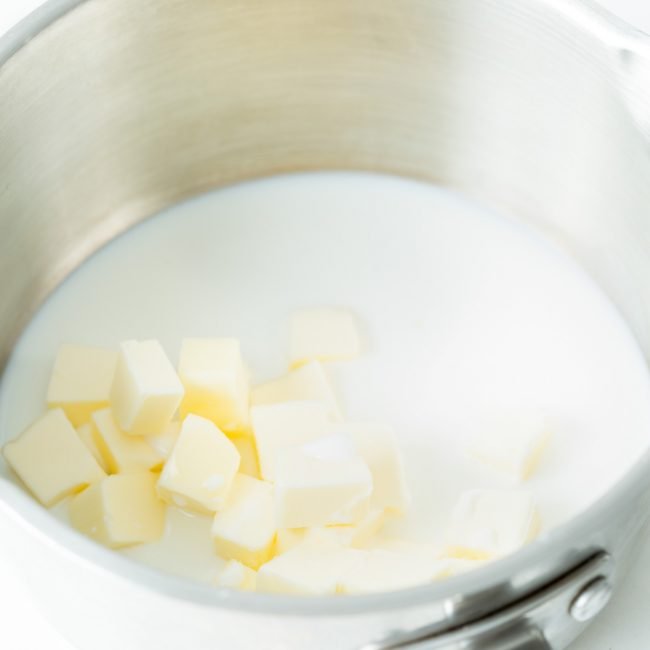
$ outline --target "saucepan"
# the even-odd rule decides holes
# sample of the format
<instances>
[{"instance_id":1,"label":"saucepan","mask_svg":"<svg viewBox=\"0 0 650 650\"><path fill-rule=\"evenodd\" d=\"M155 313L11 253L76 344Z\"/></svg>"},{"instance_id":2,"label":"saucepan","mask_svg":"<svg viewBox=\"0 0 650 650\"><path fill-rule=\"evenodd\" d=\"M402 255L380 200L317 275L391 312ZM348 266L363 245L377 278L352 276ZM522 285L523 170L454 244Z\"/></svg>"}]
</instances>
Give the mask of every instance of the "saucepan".
<instances>
[{"instance_id":1,"label":"saucepan","mask_svg":"<svg viewBox=\"0 0 650 650\"><path fill-rule=\"evenodd\" d=\"M570 0L142 0L51 0L0 40L0 362L6 362L18 335L43 300L77 265L109 240L164 207L220 185L288 171L339 169L370 170L422 179L463 192L531 226L568 252L600 285L624 317L646 355L650 350L650 41L588 3ZM223 649L306 650L545 649L566 647L600 611L629 568L650 508L650 454L590 509L513 555L447 581L393 593L330 599L225 592L141 567L78 536L43 510L0 468L0 541L51 620L77 647L95 650L208 650Z\"/></svg>"}]
</instances>

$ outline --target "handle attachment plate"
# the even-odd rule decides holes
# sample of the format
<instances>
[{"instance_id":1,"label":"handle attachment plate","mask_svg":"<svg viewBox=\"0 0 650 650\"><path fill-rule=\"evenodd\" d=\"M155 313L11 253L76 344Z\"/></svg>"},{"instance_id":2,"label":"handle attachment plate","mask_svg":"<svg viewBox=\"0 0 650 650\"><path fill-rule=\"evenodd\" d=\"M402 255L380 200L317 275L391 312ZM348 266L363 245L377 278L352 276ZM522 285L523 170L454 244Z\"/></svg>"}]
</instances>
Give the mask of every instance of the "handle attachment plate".
<instances>
[{"instance_id":1,"label":"handle attachment plate","mask_svg":"<svg viewBox=\"0 0 650 650\"><path fill-rule=\"evenodd\" d=\"M503 608L464 624L441 630L439 626L425 627L410 631L395 633L381 640L364 645L360 650L547 650L564 647L583 630L589 621L579 619L572 614L572 610L582 595L595 584L608 585L611 593L611 582L614 566L611 556L604 551L600 551L557 579L525 597Z\"/></svg>"}]
</instances>

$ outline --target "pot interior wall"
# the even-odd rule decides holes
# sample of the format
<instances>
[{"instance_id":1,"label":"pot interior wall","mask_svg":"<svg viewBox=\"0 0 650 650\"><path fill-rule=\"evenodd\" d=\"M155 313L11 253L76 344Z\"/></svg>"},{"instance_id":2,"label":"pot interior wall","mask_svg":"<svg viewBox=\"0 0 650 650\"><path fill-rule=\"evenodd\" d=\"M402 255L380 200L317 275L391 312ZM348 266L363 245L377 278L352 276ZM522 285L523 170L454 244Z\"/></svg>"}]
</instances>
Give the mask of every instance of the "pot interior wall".
<instances>
[{"instance_id":1,"label":"pot interior wall","mask_svg":"<svg viewBox=\"0 0 650 650\"><path fill-rule=\"evenodd\" d=\"M624 314L646 351L650 349L649 230L645 216L650 202L650 168L640 136L626 110L613 79L611 55L604 46L541 3L487 0L374 1L350 0L263 1L197 0L190 6L178 0L151 0L134 4L128 0L88 0L55 22L0 66L0 360L6 360L18 333L41 301L77 264L109 239L168 204L221 184L295 169L365 169L422 178L466 192L535 227L570 251L598 280Z\"/></svg>"}]
</instances>

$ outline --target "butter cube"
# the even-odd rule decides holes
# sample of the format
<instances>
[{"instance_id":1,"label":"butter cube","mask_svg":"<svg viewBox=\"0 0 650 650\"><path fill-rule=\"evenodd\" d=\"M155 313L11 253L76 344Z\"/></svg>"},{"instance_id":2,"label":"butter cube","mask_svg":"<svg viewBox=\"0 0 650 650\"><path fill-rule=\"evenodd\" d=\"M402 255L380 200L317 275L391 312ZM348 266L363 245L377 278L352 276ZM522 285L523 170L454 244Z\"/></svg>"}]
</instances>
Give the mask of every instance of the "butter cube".
<instances>
[{"instance_id":1,"label":"butter cube","mask_svg":"<svg viewBox=\"0 0 650 650\"><path fill-rule=\"evenodd\" d=\"M538 534L540 526L539 516L531 495L526 492L517 490L471 490L462 494L454 509L448 535L447 556L475 560L484 560L506 555L513 552L531 540Z\"/></svg>"},{"instance_id":2,"label":"butter cube","mask_svg":"<svg viewBox=\"0 0 650 650\"><path fill-rule=\"evenodd\" d=\"M313 361L293 370L279 378L254 387L251 392L251 406L294 401L316 401L321 402L327 407L329 418L340 419L341 415L337 399L321 363L317 361Z\"/></svg>"},{"instance_id":3,"label":"butter cube","mask_svg":"<svg viewBox=\"0 0 650 650\"><path fill-rule=\"evenodd\" d=\"M273 481L275 476L275 465L278 452L285 448L318 439L327 435L328 431L328 420L326 410L322 403L310 401L297 401L277 404L256 406L251 409L251 420L258 456L262 478L268 481Z\"/></svg>"},{"instance_id":4,"label":"butter cube","mask_svg":"<svg viewBox=\"0 0 650 650\"><path fill-rule=\"evenodd\" d=\"M359 453L368 466L373 478L373 490L371 502L374 507L381 508L387 508L398 513L402 513L407 510L410 503L410 496L404 470L403 461L394 433L387 425L375 422L358 421L341 423L334 426L334 430L351 435Z\"/></svg>"},{"instance_id":5,"label":"butter cube","mask_svg":"<svg viewBox=\"0 0 650 650\"><path fill-rule=\"evenodd\" d=\"M273 485L242 474L236 474L226 504L215 516L212 531L212 536L217 554L226 559L236 560L253 569L257 569L271 558L276 532L273 501Z\"/></svg>"},{"instance_id":6,"label":"butter cube","mask_svg":"<svg viewBox=\"0 0 650 650\"><path fill-rule=\"evenodd\" d=\"M331 308L316 308L296 311L292 315L290 323L290 367L295 368L313 360L326 361L336 361L353 359L359 356L361 345L356 320L353 314L346 310Z\"/></svg>"},{"instance_id":7,"label":"butter cube","mask_svg":"<svg viewBox=\"0 0 650 650\"><path fill-rule=\"evenodd\" d=\"M275 498L276 521L279 528L295 528L357 523L368 513L372 486L372 476L367 466L357 454L351 440L343 436L331 436L299 446L286 448L278 454L276 467Z\"/></svg>"},{"instance_id":8,"label":"butter cube","mask_svg":"<svg viewBox=\"0 0 650 650\"><path fill-rule=\"evenodd\" d=\"M483 424L482 429L474 438L469 448L470 454L487 465L517 480L525 480L534 472L551 438L551 432L543 412L518 410L487 418Z\"/></svg>"},{"instance_id":9,"label":"butter cube","mask_svg":"<svg viewBox=\"0 0 650 650\"><path fill-rule=\"evenodd\" d=\"M257 584L258 591L291 594L329 595L339 593L360 594L393 591L407 588L429 582L439 573L440 567L434 562L427 563L422 555L382 550L365 550L334 548L328 546L302 545L274 558L259 569Z\"/></svg>"},{"instance_id":10,"label":"butter cube","mask_svg":"<svg viewBox=\"0 0 650 650\"><path fill-rule=\"evenodd\" d=\"M261 479L257 454L255 446L254 440L249 437L237 437L232 439L232 440L240 455L241 460L239 470L240 473L248 475L258 479Z\"/></svg>"},{"instance_id":11,"label":"butter cube","mask_svg":"<svg viewBox=\"0 0 650 650\"><path fill-rule=\"evenodd\" d=\"M282 554L300 545L315 545L320 547L343 548L363 548L371 542L384 523L386 516L385 510L373 508L368 513L359 523L352 525L339 525L305 528L280 529L277 534L276 541L276 554Z\"/></svg>"},{"instance_id":12,"label":"butter cube","mask_svg":"<svg viewBox=\"0 0 650 650\"><path fill-rule=\"evenodd\" d=\"M72 499L69 506L70 520L74 527L90 537L112 548L117 548L154 541L162 537L165 526L165 507L158 497L155 490L156 476L148 472L110 476L92 486Z\"/></svg>"},{"instance_id":13,"label":"butter cube","mask_svg":"<svg viewBox=\"0 0 650 650\"><path fill-rule=\"evenodd\" d=\"M181 402L184 393L182 384L159 342L154 340L144 342L128 341L121 344L115 375L110 396L112 406L116 422L125 433L142 436L162 433L169 425Z\"/></svg>"},{"instance_id":14,"label":"butter cube","mask_svg":"<svg viewBox=\"0 0 650 650\"><path fill-rule=\"evenodd\" d=\"M275 550L276 555L281 555L303 544L304 541L307 534L311 529L305 528L295 528L293 529L279 529L277 532Z\"/></svg>"},{"instance_id":15,"label":"butter cube","mask_svg":"<svg viewBox=\"0 0 650 650\"><path fill-rule=\"evenodd\" d=\"M235 560L230 560L226 565L222 571L217 576L214 583L216 586L237 589L247 591L255 591L257 575L256 571Z\"/></svg>"},{"instance_id":16,"label":"butter cube","mask_svg":"<svg viewBox=\"0 0 650 650\"><path fill-rule=\"evenodd\" d=\"M211 421L197 415L188 415L182 423L180 434L169 458L163 468L158 485L159 493L164 500L180 507L190 509L203 514L213 513L223 507L240 464L240 457L234 443Z\"/></svg>"},{"instance_id":17,"label":"butter cube","mask_svg":"<svg viewBox=\"0 0 650 650\"><path fill-rule=\"evenodd\" d=\"M95 347L70 345L66 344L59 348L52 372L47 393L48 408L62 407L71 422L75 427L88 421L93 411L109 406L110 393L117 361L117 351Z\"/></svg>"},{"instance_id":18,"label":"butter cube","mask_svg":"<svg viewBox=\"0 0 650 650\"><path fill-rule=\"evenodd\" d=\"M105 477L105 473L80 438L61 407L49 411L29 427L16 439L6 444L3 451L5 458L10 466L39 501L44 505L49 507L66 497L80 491Z\"/></svg>"},{"instance_id":19,"label":"butter cube","mask_svg":"<svg viewBox=\"0 0 650 650\"><path fill-rule=\"evenodd\" d=\"M332 595L337 593L342 576L347 572L357 559L357 554L362 552L345 549L338 549L300 546L274 558L259 569L257 576L257 591L262 592L268 592L286 594Z\"/></svg>"},{"instance_id":20,"label":"butter cube","mask_svg":"<svg viewBox=\"0 0 650 650\"><path fill-rule=\"evenodd\" d=\"M142 438L128 435L121 430L116 423L111 409L106 408L92 414L93 435L95 443L106 463L110 473L122 473L141 472L158 467L161 462L161 456Z\"/></svg>"},{"instance_id":21,"label":"butter cube","mask_svg":"<svg viewBox=\"0 0 650 650\"><path fill-rule=\"evenodd\" d=\"M77 433L79 437L91 453L104 472L108 474L110 471L106 460L102 454L96 442L96 435L94 432L94 426L90 421L77 427Z\"/></svg>"},{"instance_id":22,"label":"butter cube","mask_svg":"<svg viewBox=\"0 0 650 650\"><path fill-rule=\"evenodd\" d=\"M381 550L358 551L357 561L351 564L348 570L339 577L339 592L350 594L359 594L394 591L419 585L431 581L436 570L436 566L424 564L420 555L400 552Z\"/></svg>"},{"instance_id":23,"label":"butter cube","mask_svg":"<svg viewBox=\"0 0 650 650\"><path fill-rule=\"evenodd\" d=\"M212 339L185 339L182 343L179 366L179 375L185 388L185 395L181 407L181 417L191 413L210 419L223 431L229 434L244 433L248 430L249 402L249 391L248 374L242 359L239 340L231 338L214 338Z\"/></svg>"},{"instance_id":24,"label":"butter cube","mask_svg":"<svg viewBox=\"0 0 650 650\"><path fill-rule=\"evenodd\" d=\"M181 421L172 421L163 432L157 435L149 436L145 437L146 442L154 449L160 458L160 468L169 457L180 433L181 425Z\"/></svg>"},{"instance_id":25,"label":"butter cube","mask_svg":"<svg viewBox=\"0 0 650 650\"><path fill-rule=\"evenodd\" d=\"M380 530L384 524L387 516L386 510L382 508L371 507L365 516L357 523L353 525L326 526L324 530L331 534L334 534L343 546L354 548L363 548L371 542L374 537Z\"/></svg>"}]
</instances>

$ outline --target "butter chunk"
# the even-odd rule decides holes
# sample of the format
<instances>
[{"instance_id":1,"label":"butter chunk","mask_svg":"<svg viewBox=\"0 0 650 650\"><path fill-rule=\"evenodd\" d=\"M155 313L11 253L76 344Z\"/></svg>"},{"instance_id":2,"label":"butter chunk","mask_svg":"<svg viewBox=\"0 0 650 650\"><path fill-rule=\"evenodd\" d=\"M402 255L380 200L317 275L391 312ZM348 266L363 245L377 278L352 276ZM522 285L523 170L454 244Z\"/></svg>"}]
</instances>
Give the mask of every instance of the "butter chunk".
<instances>
[{"instance_id":1,"label":"butter chunk","mask_svg":"<svg viewBox=\"0 0 650 650\"><path fill-rule=\"evenodd\" d=\"M357 454L351 441L344 436L331 436L299 446L286 448L278 454L276 467L275 498L276 521L279 528L295 528L357 523L368 513L372 486L372 476L367 466Z\"/></svg>"},{"instance_id":2,"label":"butter chunk","mask_svg":"<svg viewBox=\"0 0 650 650\"><path fill-rule=\"evenodd\" d=\"M276 554L282 554L300 545L325 546L335 548L363 548L369 544L385 522L386 514L384 510L373 508L368 513L359 523L352 525L338 525L309 528L278 529L276 540Z\"/></svg>"},{"instance_id":3,"label":"butter chunk","mask_svg":"<svg viewBox=\"0 0 650 650\"><path fill-rule=\"evenodd\" d=\"M93 411L109 406L110 393L117 361L117 351L96 347L65 344L59 348L54 365L47 392L47 400L48 408L61 407L75 427L88 422Z\"/></svg>"},{"instance_id":4,"label":"butter chunk","mask_svg":"<svg viewBox=\"0 0 650 650\"><path fill-rule=\"evenodd\" d=\"M341 415L340 409L333 389L321 363L317 361L312 361L276 379L254 387L251 392L251 405L270 404L293 401L318 401L326 405L330 419L340 419Z\"/></svg>"},{"instance_id":5,"label":"butter chunk","mask_svg":"<svg viewBox=\"0 0 650 650\"><path fill-rule=\"evenodd\" d=\"M292 529L278 529L276 537L276 542L275 551L276 555L281 555L303 544L304 541L307 534L311 529L305 528L296 528Z\"/></svg>"},{"instance_id":6,"label":"butter chunk","mask_svg":"<svg viewBox=\"0 0 650 650\"><path fill-rule=\"evenodd\" d=\"M160 466L161 457L144 438L129 435L123 432L116 423L111 410L107 408L93 413L91 421L93 426L93 434L95 443L106 463L110 473L126 473L146 471Z\"/></svg>"},{"instance_id":7,"label":"butter chunk","mask_svg":"<svg viewBox=\"0 0 650 650\"><path fill-rule=\"evenodd\" d=\"M142 341L127 341L121 344L114 380L111 390L110 398L116 422L125 433L143 436L160 434L169 426L181 402L184 393L182 384L159 342L154 340Z\"/></svg>"},{"instance_id":8,"label":"butter chunk","mask_svg":"<svg viewBox=\"0 0 650 650\"><path fill-rule=\"evenodd\" d=\"M75 528L92 538L112 548L118 548L143 543L152 542L162 537L165 526L165 506L158 497L155 490L156 476L148 472L110 476L92 486L72 499L69 506L70 520Z\"/></svg>"},{"instance_id":9,"label":"butter chunk","mask_svg":"<svg viewBox=\"0 0 650 650\"><path fill-rule=\"evenodd\" d=\"M66 497L80 491L105 477L105 473L89 450L84 444L61 408L57 408L49 411L29 427L16 439L6 444L3 451L5 458L10 466L39 501L44 505L49 507Z\"/></svg>"},{"instance_id":10,"label":"butter chunk","mask_svg":"<svg viewBox=\"0 0 650 650\"><path fill-rule=\"evenodd\" d=\"M239 470L239 472L259 479L261 478L258 459L254 441L251 437L237 437L232 439L232 441L236 447L240 455L241 460Z\"/></svg>"},{"instance_id":11,"label":"butter chunk","mask_svg":"<svg viewBox=\"0 0 650 650\"><path fill-rule=\"evenodd\" d=\"M261 476L264 480L273 481L275 476L275 468L276 458L279 451L288 447L315 440L328 434L328 420L326 410L322 403L311 401L296 401L277 404L255 406L251 410L251 421L259 460Z\"/></svg>"},{"instance_id":12,"label":"butter chunk","mask_svg":"<svg viewBox=\"0 0 650 650\"><path fill-rule=\"evenodd\" d=\"M479 432L472 441L469 448L469 453L482 462L519 481L529 478L538 465L551 437L551 431L545 415L538 411L515 410L485 419Z\"/></svg>"},{"instance_id":13,"label":"butter chunk","mask_svg":"<svg viewBox=\"0 0 650 650\"><path fill-rule=\"evenodd\" d=\"M213 513L223 507L240 464L240 455L232 441L210 420L194 415L189 415L184 419L176 444L163 468L158 485L159 493L164 500L175 505L204 514Z\"/></svg>"},{"instance_id":14,"label":"butter chunk","mask_svg":"<svg viewBox=\"0 0 650 650\"><path fill-rule=\"evenodd\" d=\"M292 314L290 324L290 367L295 368L313 360L324 361L336 361L353 359L359 356L361 345L355 316L347 310L332 308L315 308L299 310Z\"/></svg>"},{"instance_id":15,"label":"butter chunk","mask_svg":"<svg viewBox=\"0 0 650 650\"><path fill-rule=\"evenodd\" d=\"M361 550L312 545L302 545L276 557L259 569L257 583L258 591L291 594L329 595L338 593L362 594L400 590L429 582L437 575L439 568L435 562L426 563L421 555L382 550Z\"/></svg>"},{"instance_id":16,"label":"butter chunk","mask_svg":"<svg viewBox=\"0 0 650 650\"><path fill-rule=\"evenodd\" d=\"M94 426L90 421L77 427L77 434L93 456L104 472L108 474L110 470L108 464L96 442L96 435L94 431Z\"/></svg>"},{"instance_id":17,"label":"butter chunk","mask_svg":"<svg viewBox=\"0 0 650 650\"><path fill-rule=\"evenodd\" d=\"M273 485L242 474L236 474L226 504L215 516L212 531L212 537L218 555L226 559L238 561L253 569L257 569L271 558L276 532L273 499Z\"/></svg>"},{"instance_id":18,"label":"butter chunk","mask_svg":"<svg viewBox=\"0 0 650 650\"><path fill-rule=\"evenodd\" d=\"M462 494L453 511L451 522L447 537L448 545L446 556L475 560L484 560L506 555L515 551L533 539L539 532L540 524L537 509L530 494L524 491L514 490L471 490Z\"/></svg>"},{"instance_id":19,"label":"butter chunk","mask_svg":"<svg viewBox=\"0 0 650 650\"><path fill-rule=\"evenodd\" d=\"M181 425L181 421L172 421L161 434L145 437L146 442L153 448L161 459L160 466L169 458L180 433Z\"/></svg>"},{"instance_id":20,"label":"butter chunk","mask_svg":"<svg viewBox=\"0 0 650 650\"><path fill-rule=\"evenodd\" d=\"M186 339L182 342L179 365L179 375L185 388L185 395L181 407L181 417L191 413L210 419L223 431L229 434L244 433L248 430L249 402L249 389L248 374L242 359L239 340L231 338L207 338L205 339Z\"/></svg>"},{"instance_id":21,"label":"butter chunk","mask_svg":"<svg viewBox=\"0 0 650 650\"><path fill-rule=\"evenodd\" d=\"M255 591L257 575L256 571L235 560L228 561L223 569L217 576L214 582L215 586L237 589L247 591Z\"/></svg>"},{"instance_id":22,"label":"butter chunk","mask_svg":"<svg viewBox=\"0 0 650 650\"><path fill-rule=\"evenodd\" d=\"M356 554L362 552L345 549L334 549L326 547L305 547L301 546L281 555L277 556L260 568L257 575L257 590L261 592L268 592L285 594L332 595L338 593L340 580L357 559Z\"/></svg>"},{"instance_id":23,"label":"butter chunk","mask_svg":"<svg viewBox=\"0 0 650 650\"><path fill-rule=\"evenodd\" d=\"M354 548L363 548L368 545L380 530L384 524L387 516L386 510L382 508L371 507L365 516L357 524L349 525L327 526L324 530L331 534L335 535L343 546Z\"/></svg>"},{"instance_id":24,"label":"butter chunk","mask_svg":"<svg viewBox=\"0 0 650 650\"><path fill-rule=\"evenodd\" d=\"M394 432L386 425L381 423L368 421L358 421L356 422L347 422L335 425L335 430L351 435L361 456L367 464L373 477L373 490L371 502L374 507L381 508L387 508L398 513L403 513L408 509L411 499L405 476L403 460Z\"/></svg>"}]
</instances>

